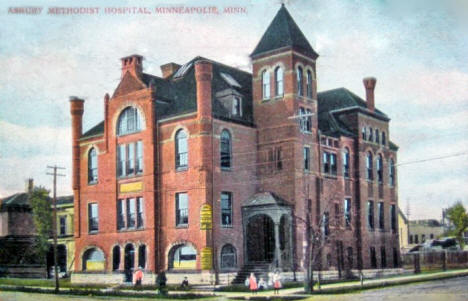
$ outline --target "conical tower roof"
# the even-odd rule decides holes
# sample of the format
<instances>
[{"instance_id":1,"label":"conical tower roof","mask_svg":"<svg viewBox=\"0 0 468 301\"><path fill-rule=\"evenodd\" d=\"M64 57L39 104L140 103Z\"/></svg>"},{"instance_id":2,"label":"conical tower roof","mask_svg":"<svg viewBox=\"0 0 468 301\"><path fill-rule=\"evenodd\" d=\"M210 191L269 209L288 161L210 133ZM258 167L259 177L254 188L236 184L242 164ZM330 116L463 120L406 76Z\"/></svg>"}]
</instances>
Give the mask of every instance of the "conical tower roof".
<instances>
[{"instance_id":1,"label":"conical tower roof","mask_svg":"<svg viewBox=\"0 0 468 301\"><path fill-rule=\"evenodd\" d=\"M257 56L261 54L282 48L292 48L306 55L308 55L314 58L318 57L318 55L313 49L306 38L289 13L283 3L280 9L274 18L251 55L251 57Z\"/></svg>"}]
</instances>

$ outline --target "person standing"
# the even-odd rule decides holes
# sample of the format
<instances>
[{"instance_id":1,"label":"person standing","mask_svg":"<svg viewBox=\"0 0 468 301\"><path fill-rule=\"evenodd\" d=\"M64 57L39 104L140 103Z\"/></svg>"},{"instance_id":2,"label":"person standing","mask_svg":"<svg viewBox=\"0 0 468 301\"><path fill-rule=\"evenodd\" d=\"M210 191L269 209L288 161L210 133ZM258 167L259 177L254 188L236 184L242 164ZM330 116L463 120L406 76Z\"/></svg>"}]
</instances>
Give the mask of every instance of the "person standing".
<instances>
[{"instance_id":1,"label":"person standing","mask_svg":"<svg viewBox=\"0 0 468 301\"><path fill-rule=\"evenodd\" d=\"M135 272L134 275L134 284L136 288L141 288L143 277L143 272L140 266Z\"/></svg>"},{"instance_id":2,"label":"person standing","mask_svg":"<svg viewBox=\"0 0 468 301\"><path fill-rule=\"evenodd\" d=\"M279 271L276 271L273 276L274 294L279 294L279 290L281 287L281 277Z\"/></svg>"},{"instance_id":3,"label":"person standing","mask_svg":"<svg viewBox=\"0 0 468 301\"><path fill-rule=\"evenodd\" d=\"M249 281L249 287L252 294L256 294L258 288L257 284L257 280L254 273L253 272L250 274Z\"/></svg>"}]
</instances>

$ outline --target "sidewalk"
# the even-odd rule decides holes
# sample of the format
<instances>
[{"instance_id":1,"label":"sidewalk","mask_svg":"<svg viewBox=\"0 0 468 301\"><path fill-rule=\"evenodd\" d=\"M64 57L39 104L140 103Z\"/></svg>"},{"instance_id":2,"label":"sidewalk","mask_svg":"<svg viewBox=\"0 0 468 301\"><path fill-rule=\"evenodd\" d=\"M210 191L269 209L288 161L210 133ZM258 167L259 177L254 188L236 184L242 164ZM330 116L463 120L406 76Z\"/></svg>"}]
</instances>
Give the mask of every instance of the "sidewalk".
<instances>
[{"instance_id":1,"label":"sidewalk","mask_svg":"<svg viewBox=\"0 0 468 301\"><path fill-rule=\"evenodd\" d=\"M359 281L355 281L327 284L322 285L320 290L315 288L315 294L334 294L344 293L357 290L374 288L418 282L442 279L464 276L468 276L468 268L461 270L456 270L423 274L415 274L385 278L364 280L363 287ZM303 287L295 288L281 289L279 295L275 295L273 290L261 291L254 295L249 292L227 292L198 290L194 289L189 291L168 291L168 298L185 295L189 298L212 297L220 297L224 299L244 299L267 300L277 297L294 300L310 297L304 293ZM104 289L97 289L87 290L83 289L60 288L62 294L80 294L80 292L91 292L95 295L106 296L138 296L151 298L157 295L156 290L144 290L114 289L110 288ZM53 293L53 287L47 287L49 288L34 286L23 287L11 285L0 285L0 289L10 290L27 291L41 293Z\"/></svg>"}]
</instances>

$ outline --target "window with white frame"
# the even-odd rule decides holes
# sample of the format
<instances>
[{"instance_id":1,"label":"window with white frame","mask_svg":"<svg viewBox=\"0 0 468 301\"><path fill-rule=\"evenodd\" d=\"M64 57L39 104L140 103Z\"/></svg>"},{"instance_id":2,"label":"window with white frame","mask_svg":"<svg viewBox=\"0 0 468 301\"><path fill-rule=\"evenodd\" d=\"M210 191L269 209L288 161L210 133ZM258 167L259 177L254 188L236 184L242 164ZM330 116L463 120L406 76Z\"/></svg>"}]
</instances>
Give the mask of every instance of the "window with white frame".
<instances>
[{"instance_id":1,"label":"window with white frame","mask_svg":"<svg viewBox=\"0 0 468 301\"><path fill-rule=\"evenodd\" d=\"M189 202L187 193L176 193L176 226L180 227L187 226L188 224L188 208Z\"/></svg>"},{"instance_id":2,"label":"window with white frame","mask_svg":"<svg viewBox=\"0 0 468 301\"><path fill-rule=\"evenodd\" d=\"M221 225L224 227L231 227L232 225L232 193L230 192L222 192L221 195Z\"/></svg>"},{"instance_id":3,"label":"window with white frame","mask_svg":"<svg viewBox=\"0 0 468 301\"><path fill-rule=\"evenodd\" d=\"M263 99L269 99L270 97L270 75L268 71L266 69L262 74L262 91Z\"/></svg>"},{"instance_id":4,"label":"window with white frame","mask_svg":"<svg viewBox=\"0 0 468 301\"><path fill-rule=\"evenodd\" d=\"M349 178L350 176L350 155L349 150L348 148L344 148L342 155L343 167L343 175L344 177Z\"/></svg>"},{"instance_id":5,"label":"window with white frame","mask_svg":"<svg viewBox=\"0 0 468 301\"><path fill-rule=\"evenodd\" d=\"M304 170L306 171L310 171L310 147L305 147L303 148L303 152Z\"/></svg>"},{"instance_id":6,"label":"window with white frame","mask_svg":"<svg viewBox=\"0 0 468 301\"><path fill-rule=\"evenodd\" d=\"M176 169L182 169L187 168L188 164L188 143L187 138L188 138L186 133L183 129L179 129L181 130L178 130L175 136L175 153L176 151L175 161Z\"/></svg>"},{"instance_id":7,"label":"window with white frame","mask_svg":"<svg viewBox=\"0 0 468 301\"><path fill-rule=\"evenodd\" d=\"M344 212L345 226L347 227L351 227L351 222L352 218L351 213L351 199L348 198L344 200Z\"/></svg>"},{"instance_id":8,"label":"window with white frame","mask_svg":"<svg viewBox=\"0 0 468 301\"><path fill-rule=\"evenodd\" d=\"M91 148L88 154L88 183L93 184L97 182L98 178L98 163L97 152L95 148Z\"/></svg>"},{"instance_id":9,"label":"window with white frame","mask_svg":"<svg viewBox=\"0 0 468 301\"><path fill-rule=\"evenodd\" d=\"M137 197L135 198L119 199L117 202L117 229L120 230L136 229L144 227L144 203L142 197Z\"/></svg>"},{"instance_id":10,"label":"window with white frame","mask_svg":"<svg viewBox=\"0 0 468 301\"><path fill-rule=\"evenodd\" d=\"M275 70L275 90L276 96L282 96L284 92L283 83L283 70L281 67L277 67Z\"/></svg>"},{"instance_id":11,"label":"window with white frame","mask_svg":"<svg viewBox=\"0 0 468 301\"><path fill-rule=\"evenodd\" d=\"M307 97L312 98L313 94L313 76L311 71L309 69L307 72L307 79L306 87Z\"/></svg>"},{"instance_id":12,"label":"window with white frame","mask_svg":"<svg viewBox=\"0 0 468 301\"><path fill-rule=\"evenodd\" d=\"M119 144L117 147L117 176L122 177L133 176L142 174L143 170L143 146L142 141L137 141L137 142L125 144Z\"/></svg>"},{"instance_id":13,"label":"window with white frame","mask_svg":"<svg viewBox=\"0 0 468 301\"><path fill-rule=\"evenodd\" d=\"M242 116L242 101L240 97L236 96L234 96L233 101L232 110L232 114L235 116Z\"/></svg>"},{"instance_id":14,"label":"window with white frame","mask_svg":"<svg viewBox=\"0 0 468 301\"><path fill-rule=\"evenodd\" d=\"M141 120L139 112L137 108L133 107L127 107L127 108L123 110L120 114L118 121L117 130L117 135L124 135L133 133L138 132L141 130Z\"/></svg>"},{"instance_id":15,"label":"window with white frame","mask_svg":"<svg viewBox=\"0 0 468 301\"><path fill-rule=\"evenodd\" d=\"M97 232L99 229L98 207L98 204L96 203L89 203L88 206L88 231L91 232Z\"/></svg>"},{"instance_id":16,"label":"window with white frame","mask_svg":"<svg viewBox=\"0 0 468 301\"><path fill-rule=\"evenodd\" d=\"M303 70L301 66L297 67L296 72L297 91L297 93L299 96L303 96Z\"/></svg>"}]
</instances>

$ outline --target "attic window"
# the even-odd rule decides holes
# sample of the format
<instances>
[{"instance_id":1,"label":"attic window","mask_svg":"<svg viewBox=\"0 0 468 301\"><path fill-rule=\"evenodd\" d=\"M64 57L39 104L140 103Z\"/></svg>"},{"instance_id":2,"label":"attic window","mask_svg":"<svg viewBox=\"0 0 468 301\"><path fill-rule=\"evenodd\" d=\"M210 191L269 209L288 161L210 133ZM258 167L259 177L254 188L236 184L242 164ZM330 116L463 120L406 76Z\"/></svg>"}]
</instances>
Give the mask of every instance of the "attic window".
<instances>
[{"instance_id":1,"label":"attic window","mask_svg":"<svg viewBox=\"0 0 468 301\"><path fill-rule=\"evenodd\" d=\"M242 102L240 97L236 96L233 98L232 109L232 114L235 116L242 116Z\"/></svg>"},{"instance_id":2,"label":"attic window","mask_svg":"<svg viewBox=\"0 0 468 301\"><path fill-rule=\"evenodd\" d=\"M174 75L174 78L179 78L185 75L185 73L189 70L192 65L191 61L190 63L187 63L180 67Z\"/></svg>"},{"instance_id":3,"label":"attic window","mask_svg":"<svg viewBox=\"0 0 468 301\"><path fill-rule=\"evenodd\" d=\"M221 72L220 74L221 76L230 86L240 88L242 87L230 74L224 73Z\"/></svg>"}]
</instances>

